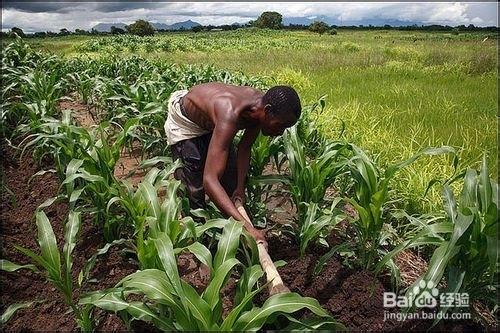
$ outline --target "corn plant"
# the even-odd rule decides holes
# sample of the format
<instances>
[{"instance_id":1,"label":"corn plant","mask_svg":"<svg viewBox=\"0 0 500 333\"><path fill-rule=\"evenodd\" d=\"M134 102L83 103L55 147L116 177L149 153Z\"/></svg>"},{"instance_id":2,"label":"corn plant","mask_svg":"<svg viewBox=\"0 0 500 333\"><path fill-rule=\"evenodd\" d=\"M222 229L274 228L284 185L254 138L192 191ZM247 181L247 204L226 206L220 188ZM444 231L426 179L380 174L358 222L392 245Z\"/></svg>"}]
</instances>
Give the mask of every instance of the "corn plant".
<instances>
[{"instance_id":1,"label":"corn plant","mask_svg":"<svg viewBox=\"0 0 500 333\"><path fill-rule=\"evenodd\" d=\"M89 74L88 70L80 73L78 72L68 73L68 83L72 89L78 93L80 98L82 102L88 105L91 101L93 97L92 95L94 91L94 87L99 84L100 77L93 77Z\"/></svg>"},{"instance_id":2,"label":"corn plant","mask_svg":"<svg viewBox=\"0 0 500 333\"><path fill-rule=\"evenodd\" d=\"M468 169L463 180L463 187L460 195L457 200L449 184L444 184L444 207L448 217L448 223L452 226L444 232L444 239L439 243L430 260L428 269L408 290L408 297L416 298L420 294L413 294L413 289L422 280L437 286L443 277L446 276L447 286L445 292L452 293L468 293L470 302L477 301L485 302L494 312L498 307L498 297L497 299L499 256L500 242L498 238L498 219L499 213L498 190L498 184L489 178L486 157L484 157L481 170ZM445 306L439 310L444 313L451 309Z\"/></svg>"},{"instance_id":3,"label":"corn plant","mask_svg":"<svg viewBox=\"0 0 500 333\"><path fill-rule=\"evenodd\" d=\"M282 153L283 149L283 145L278 137L273 139L260 134L252 146L250 165L248 176L248 180L246 184L247 195L246 206L252 217L252 222L256 225L265 226L267 222L266 216L268 212L266 206L266 202L278 191L273 189L274 185L280 183L288 183L288 177L275 174L269 175L263 175L264 169L272 160L279 171L285 159Z\"/></svg>"},{"instance_id":4,"label":"corn plant","mask_svg":"<svg viewBox=\"0 0 500 333\"><path fill-rule=\"evenodd\" d=\"M167 180L167 177L178 167L178 163L172 163L168 169L160 170L156 168L152 168L135 190L130 184L123 182L116 196L110 199L107 205L107 212L114 205L119 205L126 213L125 219L130 221L129 223L134 226L136 241L136 250L141 267L146 268L154 267L154 253L150 251L154 244L147 241L148 235L155 236L160 232L166 234L175 244L180 235L182 222L180 220L181 200L176 194L181 182L174 180ZM186 218L182 221L194 228L194 223L191 218ZM165 189L165 198L162 199L159 194L160 187Z\"/></svg>"},{"instance_id":5,"label":"corn plant","mask_svg":"<svg viewBox=\"0 0 500 333\"><path fill-rule=\"evenodd\" d=\"M128 121L123 129L114 138L110 124L103 122L93 133L71 123L70 111L64 111L62 121L50 119L42 124L39 132L27 137L23 150L31 146L35 146L35 151L50 155L55 159L57 172L62 181L61 187L66 190L65 196L70 199L70 204L74 204L77 199L83 199L94 215L95 222L102 225L105 239L109 241L120 238L121 229L125 226L113 215L106 213L107 205L110 200L118 194L118 184L114 174L114 169L126 140L135 125L136 120L132 119Z\"/></svg>"},{"instance_id":6,"label":"corn plant","mask_svg":"<svg viewBox=\"0 0 500 333\"><path fill-rule=\"evenodd\" d=\"M107 207L108 214L113 207L119 206L126 214L119 217L123 225L130 225L134 226L135 249L141 268L156 268L156 262L154 256L154 243L149 239L156 238L160 233L167 235L176 249L185 247L194 242L208 230L212 228L221 228L226 221L220 218L212 219L208 218L204 224L196 223L191 216L181 217L182 208L186 200L179 197L178 192L181 185L180 181L169 178L180 162L173 162L170 157L157 157L143 162L142 167L149 167L160 162L164 162L164 169L152 168L138 185L136 189L123 180L116 196L109 200ZM114 213L121 213L115 209ZM200 211L197 216L202 216Z\"/></svg>"},{"instance_id":7,"label":"corn plant","mask_svg":"<svg viewBox=\"0 0 500 333\"><path fill-rule=\"evenodd\" d=\"M349 171L354 181L355 197L346 199L355 208L358 213L359 217L355 220L353 225L356 233L357 253L360 265L366 269L373 270L379 259L381 247L385 242L387 238L387 232L384 228L384 212L387 208L387 204L389 197L389 182L395 176L396 172L410 164L422 155L434 155L448 153L455 153L451 147L444 146L439 148L427 148L422 150L406 160L394 165L390 166L383 171L372 161L368 157L361 149L351 144L355 156L349 160Z\"/></svg>"},{"instance_id":8,"label":"corn plant","mask_svg":"<svg viewBox=\"0 0 500 333\"><path fill-rule=\"evenodd\" d=\"M51 116L56 113L56 103L62 95L65 89L64 84L59 75L56 71L36 70L21 77L21 91L24 100L39 104L44 101L45 106Z\"/></svg>"},{"instance_id":9,"label":"corn plant","mask_svg":"<svg viewBox=\"0 0 500 333\"><path fill-rule=\"evenodd\" d=\"M326 323L335 323L314 299L300 296L294 293L274 295L266 301L262 307L252 307L251 301L264 286L254 289L258 278L264 274L258 266L252 266L245 274L238 284L237 298L239 302L224 319L222 315L222 302L220 290L226 283L235 267L241 265L235 256L242 230L242 224L231 219L226 224L219 242L217 252L213 260L208 249L203 262L210 268L210 282L202 294L198 294L194 288L180 278L177 268L173 245L166 234L160 234L153 240L157 257L161 264L161 269L150 269L139 271L128 276L118 283L116 287L107 291L94 293L81 300L81 304L91 304L109 311L125 312L134 319L152 322L159 329L173 331L187 330L194 331L221 330L256 331L280 313L288 314L306 308L324 319ZM126 297L132 293L143 295L144 301L129 301Z\"/></svg>"},{"instance_id":10,"label":"corn plant","mask_svg":"<svg viewBox=\"0 0 500 333\"><path fill-rule=\"evenodd\" d=\"M35 213L38 235L38 241L40 248L40 255L28 249L18 246L15 248L31 259L37 265L45 270L47 280L51 283L62 293L65 303L70 307L76 318L76 322L81 329L85 331L91 331L93 325L91 315L92 306L88 305L81 306L73 297L72 266L73 262L72 253L77 241L77 236L81 225L80 214L79 212L70 211L65 226L64 236L65 242L62 252L59 252L57 245L56 238L51 225L45 213L41 209Z\"/></svg>"},{"instance_id":11,"label":"corn plant","mask_svg":"<svg viewBox=\"0 0 500 333\"><path fill-rule=\"evenodd\" d=\"M93 137L89 131L81 127L75 125L72 121L70 110L63 110L61 120L50 117L41 117L38 125L29 130L34 133L27 136L19 145L23 147L21 157L26 149L33 147L35 160L39 161L46 155L53 157L58 175L63 179L66 167L73 158L80 158L85 155L88 155L87 151L91 149L94 143Z\"/></svg>"},{"instance_id":12,"label":"corn plant","mask_svg":"<svg viewBox=\"0 0 500 333\"><path fill-rule=\"evenodd\" d=\"M332 203L331 208L321 210L317 203L303 204L306 208L299 218L299 230L298 239L300 254L301 258L304 255L307 247L311 241L319 239L324 243L324 236L327 236L329 231L336 225L346 217L339 208L337 208L338 203L341 202L341 198L337 198Z\"/></svg>"},{"instance_id":13,"label":"corn plant","mask_svg":"<svg viewBox=\"0 0 500 333\"><path fill-rule=\"evenodd\" d=\"M350 151L350 146L342 142L328 142L322 145L317 156L312 159L307 159L306 154L305 143L298 134L296 126L288 129L284 136L283 140L290 171L290 189L294 201L300 212L300 202L308 202L322 203L327 188L332 185L336 179L347 172L346 167L348 161L346 157Z\"/></svg>"}]
</instances>

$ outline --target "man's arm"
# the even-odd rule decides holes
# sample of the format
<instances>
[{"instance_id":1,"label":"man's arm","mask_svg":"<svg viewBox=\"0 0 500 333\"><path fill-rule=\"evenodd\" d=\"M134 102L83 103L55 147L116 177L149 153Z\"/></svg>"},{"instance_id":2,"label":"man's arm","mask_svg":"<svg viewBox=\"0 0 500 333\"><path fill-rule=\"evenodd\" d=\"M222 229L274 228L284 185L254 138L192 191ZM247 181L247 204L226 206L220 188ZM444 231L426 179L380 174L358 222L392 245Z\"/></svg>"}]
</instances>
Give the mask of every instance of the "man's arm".
<instances>
[{"instance_id":1,"label":"man's arm","mask_svg":"<svg viewBox=\"0 0 500 333\"><path fill-rule=\"evenodd\" d=\"M207 153L203 178L203 182L204 188L209 197L220 210L229 216L231 216L237 220L243 222L244 226L251 235L258 241L260 240L265 241L263 234L254 228L239 212L221 185L220 180L225 170L231 143L237 131L236 124L228 120L219 120L214 129Z\"/></svg>"},{"instance_id":2,"label":"man's arm","mask_svg":"<svg viewBox=\"0 0 500 333\"><path fill-rule=\"evenodd\" d=\"M238 145L237 158L237 184L236 189L234 195L234 200L237 196L243 203L245 200L245 183L250 164L251 148L257 137L261 128L255 127L253 128L246 129Z\"/></svg>"}]
</instances>

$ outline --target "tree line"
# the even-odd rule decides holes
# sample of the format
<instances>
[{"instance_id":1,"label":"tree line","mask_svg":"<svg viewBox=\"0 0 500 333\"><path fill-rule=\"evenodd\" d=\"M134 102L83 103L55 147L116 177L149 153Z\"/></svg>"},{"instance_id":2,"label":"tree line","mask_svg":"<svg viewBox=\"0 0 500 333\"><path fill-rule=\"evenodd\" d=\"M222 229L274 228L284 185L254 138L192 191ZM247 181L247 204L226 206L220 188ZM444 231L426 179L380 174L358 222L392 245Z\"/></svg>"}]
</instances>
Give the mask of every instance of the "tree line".
<instances>
[{"instance_id":1,"label":"tree line","mask_svg":"<svg viewBox=\"0 0 500 333\"><path fill-rule=\"evenodd\" d=\"M308 25L297 24L283 25L283 17L279 12L265 11L254 21L250 21L245 24L217 25L201 25L192 27L190 31L197 32L219 30L232 30L252 27L265 29L302 30L308 30L320 34L328 33L333 35L337 34L338 29L359 30L391 30L414 31L440 31L444 32L448 31L457 34L461 32L499 32L499 28L494 26L484 27L477 27L472 24L466 25L451 26L447 25L424 25L392 26L388 24L383 26L363 25L329 25L322 21L315 21ZM109 32L98 31L94 29L89 30L77 29L70 31L64 28L57 32L48 31L46 32L37 32L29 34L25 33L21 28L13 27L10 32L1 32L1 37L11 37L18 36L23 38L28 37L50 37L72 35L108 35L131 34L141 36L152 36L155 32L174 31L185 31L188 29L183 28L167 30L159 29L155 29L150 22L143 20L137 20L135 23L125 26L125 30L119 27L112 26Z\"/></svg>"}]
</instances>

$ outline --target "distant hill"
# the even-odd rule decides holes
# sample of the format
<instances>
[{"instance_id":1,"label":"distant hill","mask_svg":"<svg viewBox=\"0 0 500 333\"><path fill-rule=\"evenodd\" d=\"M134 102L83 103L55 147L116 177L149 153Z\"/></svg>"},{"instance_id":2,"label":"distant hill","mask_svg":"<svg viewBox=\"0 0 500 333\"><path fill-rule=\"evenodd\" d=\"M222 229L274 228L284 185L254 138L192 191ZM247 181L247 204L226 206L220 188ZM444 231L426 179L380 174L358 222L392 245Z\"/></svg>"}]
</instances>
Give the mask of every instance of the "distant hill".
<instances>
[{"instance_id":1,"label":"distant hill","mask_svg":"<svg viewBox=\"0 0 500 333\"><path fill-rule=\"evenodd\" d=\"M292 24L297 25L309 25L315 21L322 21L330 25L357 26L361 25L368 26L370 25L375 26L383 26L387 24L396 27L400 26L423 25L423 22L409 21L405 21L394 19L384 19L378 18L358 20L342 20L338 18L329 17L321 15L320 16L308 18L309 17L283 17L283 25L287 26Z\"/></svg>"},{"instance_id":2,"label":"distant hill","mask_svg":"<svg viewBox=\"0 0 500 333\"><path fill-rule=\"evenodd\" d=\"M201 24L197 22L189 20L181 22L180 22L170 25L165 29L175 30L179 30L183 29L188 30L196 26L200 26Z\"/></svg>"},{"instance_id":3,"label":"distant hill","mask_svg":"<svg viewBox=\"0 0 500 333\"><path fill-rule=\"evenodd\" d=\"M116 28L125 29L126 24L122 23L100 23L91 28L101 32L110 32L112 26L115 26Z\"/></svg>"},{"instance_id":4,"label":"distant hill","mask_svg":"<svg viewBox=\"0 0 500 333\"><path fill-rule=\"evenodd\" d=\"M185 21L179 22L169 25L164 23L154 22L150 22L156 30L183 30L181 29L189 30L193 27L202 25L197 22L189 20ZM126 23L100 23L91 28L101 32L110 32L113 25L118 28L125 29Z\"/></svg>"}]
</instances>

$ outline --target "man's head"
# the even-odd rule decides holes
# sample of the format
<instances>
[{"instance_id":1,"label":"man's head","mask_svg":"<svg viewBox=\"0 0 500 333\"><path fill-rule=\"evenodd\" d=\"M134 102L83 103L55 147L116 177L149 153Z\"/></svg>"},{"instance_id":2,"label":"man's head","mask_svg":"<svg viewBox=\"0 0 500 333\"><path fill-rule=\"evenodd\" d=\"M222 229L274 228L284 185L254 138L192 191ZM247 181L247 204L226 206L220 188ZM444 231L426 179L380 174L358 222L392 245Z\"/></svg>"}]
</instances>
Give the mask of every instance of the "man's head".
<instances>
[{"instance_id":1,"label":"man's head","mask_svg":"<svg viewBox=\"0 0 500 333\"><path fill-rule=\"evenodd\" d=\"M301 106L299 97L296 91L292 87L286 86L276 86L271 88L270 88L262 98L262 104L264 108L264 115L263 120L261 123L262 134L269 136L274 136L281 135L285 129L294 125L299 119L301 112Z\"/></svg>"}]
</instances>

